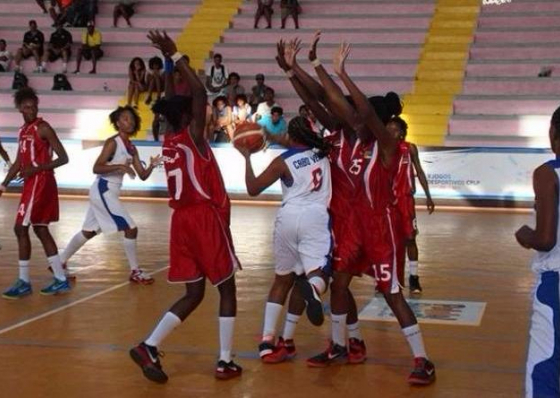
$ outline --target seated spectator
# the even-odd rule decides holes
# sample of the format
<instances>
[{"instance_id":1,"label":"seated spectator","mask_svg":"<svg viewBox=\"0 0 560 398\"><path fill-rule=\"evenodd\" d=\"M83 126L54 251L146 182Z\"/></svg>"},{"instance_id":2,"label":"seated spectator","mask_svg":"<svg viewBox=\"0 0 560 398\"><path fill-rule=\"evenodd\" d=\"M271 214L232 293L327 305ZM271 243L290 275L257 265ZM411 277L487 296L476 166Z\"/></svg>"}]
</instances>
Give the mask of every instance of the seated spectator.
<instances>
[{"instance_id":1,"label":"seated spectator","mask_svg":"<svg viewBox=\"0 0 560 398\"><path fill-rule=\"evenodd\" d=\"M37 28L37 24L35 20L32 20L28 22L30 30L25 33L22 47L17 52L15 57L16 71L21 71L21 63L22 59L26 59L33 56L36 62L37 72L45 72L45 65L42 61L44 50L44 34Z\"/></svg>"},{"instance_id":2,"label":"seated spectator","mask_svg":"<svg viewBox=\"0 0 560 398\"><path fill-rule=\"evenodd\" d=\"M257 10L255 16L254 29L258 29L258 24L263 15L267 23L267 29L271 29L271 17L273 13L273 6L274 0L258 0L258 5Z\"/></svg>"},{"instance_id":3,"label":"seated spectator","mask_svg":"<svg viewBox=\"0 0 560 398\"><path fill-rule=\"evenodd\" d=\"M67 73L67 66L69 58L71 54L71 47L73 42L71 33L62 27L62 25L57 25L56 29L51 35L48 46L47 53L48 62L52 63L56 61L57 59L62 58L63 62L63 73Z\"/></svg>"},{"instance_id":4,"label":"seated spectator","mask_svg":"<svg viewBox=\"0 0 560 398\"><path fill-rule=\"evenodd\" d=\"M259 104L255 113L253 117L254 121L257 122L263 117L271 114L272 107L279 107L279 105L275 102L274 97L275 94L273 88L267 87L264 94L264 101Z\"/></svg>"},{"instance_id":5,"label":"seated spectator","mask_svg":"<svg viewBox=\"0 0 560 398\"><path fill-rule=\"evenodd\" d=\"M255 113L259 104L264 101L264 93L267 86L264 84L265 78L263 74L257 74L255 78L257 84L252 87L252 92L249 99L249 103L252 108L252 113Z\"/></svg>"},{"instance_id":6,"label":"seated spectator","mask_svg":"<svg viewBox=\"0 0 560 398\"><path fill-rule=\"evenodd\" d=\"M233 122L235 126L236 126L250 120L252 111L251 112L251 107L248 103L247 98L245 94L239 94L236 98L232 113L233 117Z\"/></svg>"},{"instance_id":7,"label":"seated spectator","mask_svg":"<svg viewBox=\"0 0 560 398\"><path fill-rule=\"evenodd\" d=\"M213 100L213 117L212 119L214 135L214 142L229 142L233 137L233 120L231 107L228 105L226 96L219 96Z\"/></svg>"},{"instance_id":8,"label":"seated spectator","mask_svg":"<svg viewBox=\"0 0 560 398\"><path fill-rule=\"evenodd\" d=\"M136 57L132 59L129 65L129 69L128 73L129 77L128 92L128 96L127 105L130 106L134 101L134 108L138 108L139 98L140 94L146 91L146 69L144 61L140 57Z\"/></svg>"},{"instance_id":9,"label":"seated spectator","mask_svg":"<svg viewBox=\"0 0 560 398\"><path fill-rule=\"evenodd\" d=\"M299 15L302 11L300 6L298 0L281 0L281 29L284 29L288 16L292 16L296 29L299 29Z\"/></svg>"},{"instance_id":10,"label":"seated spectator","mask_svg":"<svg viewBox=\"0 0 560 398\"><path fill-rule=\"evenodd\" d=\"M0 72L5 72L9 71L10 61L11 63L12 56L11 52L7 50L7 44L5 40L4 39L0 39Z\"/></svg>"},{"instance_id":11,"label":"seated spectator","mask_svg":"<svg viewBox=\"0 0 560 398\"><path fill-rule=\"evenodd\" d=\"M266 115L259 119L258 124L262 126L267 133L273 135L282 135L287 132L287 124L283 116L283 108L276 106L272 108L270 115Z\"/></svg>"},{"instance_id":12,"label":"seated spectator","mask_svg":"<svg viewBox=\"0 0 560 398\"><path fill-rule=\"evenodd\" d=\"M215 54L213 58L214 64L210 67L208 69L206 73L207 78L206 81L206 86L208 93L208 101L211 102L219 96L225 95L225 89L227 85L227 78L229 74L227 68L222 63L222 58L221 54Z\"/></svg>"},{"instance_id":13,"label":"seated spectator","mask_svg":"<svg viewBox=\"0 0 560 398\"><path fill-rule=\"evenodd\" d=\"M152 101L152 96L155 92L156 96L156 100L159 100L163 91L164 85L164 78L163 63L160 57L155 56L150 59L148 65L149 70L147 76L147 81L148 93L145 102L148 106Z\"/></svg>"},{"instance_id":14,"label":"seated spectator","mask_svg":"<svg viewBox=\"0 0 560 398\"><path fill-rule=\"evenodd\" d=\"M92 70L88 73L95 74L96 72L97 61L103 56L103 52L101 48L102 40L102 35L95 27L93 21L88 22L86 30L82 33L82 47L78 50L77 59L77 66L74 72L76 74L80 73L82 57L88 60L92 59Z\"/></svg>"},{"instance_id":15,"label":"seated spectator","mask_svg":"<svg viewBox=\"0 0 560 398\"><path fill-rule=\"evenodd\" d=\"M228 80L228 84L225 89L225 94L230 104L234 104L236 99L239 94L245 94L245 88L239 84L240 78L239 73L233 72L229 74Z\"/></svg>"},{"instance_id":16,"label":"seated spectator","mask_svg":"<svg viewBox=\"0 0 560 398\"><path fill-rule=\"evenodd\" d=\"M118 20L122 15L125 20L129 28L131 25L130 18L134 15L135 11L134 7L135 5L135 0L120 0L114 8L113 15L113 27L117 28Z\"/></svg>"}]
</instances>

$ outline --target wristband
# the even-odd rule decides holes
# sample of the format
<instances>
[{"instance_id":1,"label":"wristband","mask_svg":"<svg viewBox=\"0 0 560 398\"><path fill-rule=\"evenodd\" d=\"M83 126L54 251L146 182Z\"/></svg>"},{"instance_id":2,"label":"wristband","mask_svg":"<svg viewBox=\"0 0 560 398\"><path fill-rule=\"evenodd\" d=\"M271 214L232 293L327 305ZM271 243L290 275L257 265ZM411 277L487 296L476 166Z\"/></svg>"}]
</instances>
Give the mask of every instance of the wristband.
<instances>
[{"instance_id":1,"label":"wristband","mask_svg":"<svg viewBox=\"0 0 560 398\"><path fill-rule=\"evenodd\" d=\"M1 184L0 185L0 190L1 192L5 192L7 188L5 185Z\"/></svg>"},{"instance_id":2,"label":"wristband","mask_svg":"<svg viewBox=\"0 0 560 398\"><path fill-rule=\"evenodd\" d=\"M172 73L174 68L174 63L172 59L166 58L165 60L164 69L165 73L170 74Z\"/></svg>"},{"instance_id":3,"label":"wristband","mask_svg":"<svg viewBox=\"0 0 560 398\"><path fill-rule=\"evenodd\" d=\"M316 68L320 66L321 64L320 60L317 58L310 63Z\"/></svg>"},{"instance_id":4,"label":"wristband","mask_svg":"<svg viewBox=\"0 0 560 398\"><path fill-rule=\"evenodd\" d=\"M184 55L179 52L174 53L171 57L171 59L175 62L173 63L177 63L183 56Z\"/></svg>"},{"instance_id":5,"label":"wristband","mask_svg":"<svg viewBox=\"0 0 560 398\"><path fill-rule=\"evenodd\" d=\"M290 69L285 72L288 77L289 78L290 78L294 77L294 73L293 70Z\"/></svg>"}]
</instances>

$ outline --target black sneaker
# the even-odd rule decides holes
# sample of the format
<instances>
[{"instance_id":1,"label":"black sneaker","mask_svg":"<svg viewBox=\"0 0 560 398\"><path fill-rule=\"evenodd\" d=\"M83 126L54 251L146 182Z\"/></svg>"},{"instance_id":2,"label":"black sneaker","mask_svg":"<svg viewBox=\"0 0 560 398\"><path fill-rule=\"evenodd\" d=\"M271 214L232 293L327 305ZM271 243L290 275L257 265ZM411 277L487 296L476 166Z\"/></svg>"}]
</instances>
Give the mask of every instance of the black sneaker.
<instances>
[{"instance_id":1,"label":"black sneaker","mask_svg":"<svg viewBox=\"0 0 560 398\"><path fill-rule=\"evenodd\" d=\"M422 292L422 288L419 281L419 276L415 275L410 275L409 278L409 289L411 294L421 294Z\"/></svg>"},{"instance_id":2,"label":"black sneaker","mask_svg":"<svg viewBox=\"0 0 560 398\"><path fill-rule=\"evenodd\" d=\"M220 360L217 365L215 372L215 378L222 380L227 380L236 377L241 376L242 372L242 368L238 365L231 361L228 363L222 360Z\"/></svg>"},{"instance_id":3,"label":"black sneaker","mask_svg":"<svg viewBox=\"0 0 560 398\"><path fill-rule=\"evenodd\" d=\"M330 345L326 351L306 360L308 367L326 367L334 363L344 363L344 364L348 362L348 352L347 348L334 343L331 341Z\"/></svg>"},{"instance_id":4,"label":"black sneaker","mask_svg":"<svg viewBox=\"0 0 560 398\"><path fill-rule=\"evenodd\" d=\"M320 297L313 286L309 282L306 277L296 279L296 286L300 291L305 301L306 305L306 313L309 320L313 325L317 326L321 326L324 321L323 306Z\"/></svg>"},{"instance_id":5,"label":"black sneaker","mask_svg":"<svg viewBox=\"0 0 560 398\"><path fill-rule=\"evenodd\" d=\"M163 353L159 352L156 347L149 346L144 343L143 342L129 351L131 357L134 361L142 370L145 377L152 381L159 383L164 383L168 381L168 376L163 371L158 357L163 356Z\"/></svg>"},{"instance_id":6,"label":"black sneaker","mask_svg":"<svg viewBox=\"0 0 560 398\"><path fill-rule=\"evenodd\" d=\"M260 343L258 347L259 351L259 356L262 358L273 353L275 349L275 346L273 341L264 341Z\"/></svg>"}]
</instances>

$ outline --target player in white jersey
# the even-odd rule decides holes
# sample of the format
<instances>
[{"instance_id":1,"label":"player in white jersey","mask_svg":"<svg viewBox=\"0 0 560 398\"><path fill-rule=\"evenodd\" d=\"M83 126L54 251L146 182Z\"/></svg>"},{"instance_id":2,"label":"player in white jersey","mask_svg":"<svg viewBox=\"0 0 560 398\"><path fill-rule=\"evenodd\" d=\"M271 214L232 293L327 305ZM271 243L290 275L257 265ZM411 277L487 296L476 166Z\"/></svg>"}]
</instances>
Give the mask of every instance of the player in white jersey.
<instances>
[{"instance_id":1,"label":"player in white jersey","mask_svg":"<svg viewBox=\"0 0 560 398\"><path fill-rule=\"evenodd\" d=\"M140 126L140 118L131 106L121 107L110 114L110 121L118 132L115 136L109 138L105 143L101 153L95 163L92 171L98 176L90 189L89 196L90 204L81 231L76 233L61 255L61 259L64 264L89 240L101 232L108 234L124 231L124 247L131 271L129 281L140 284L150 284L154 282L153 278L142 271L138 265L136 249L136 241L138 230L133 220L119 199L120 192L124 175L128 174L132 179L138 174L141 180L146 180L161 160L161 156L151 157L149 166L145 169L140 159L136 148L130 141L130 137L135 135Z\"/></svg>"},{"instance_id":2,"label":"player in white jersey","mask_svg":"<svg viewBox=\"0 0 560 398\"><path fill-rule=\"evenodd\" d=\"M249 195L256 196L276 181L281 180L283 195L282 205L276 217L274 236L275 268L275 279L270 291L265 310L265 318L262 342L259 346L260 355L265 363L275 349L276 325L287 296L294 285L298 288L305 300L308 319L315 325L321 325L323 321L323 311L320 295L326 291L325 268L330 266L332 243L328 210L331 194L330 164L327 155L330 149L330 144L314 134L309 121L305 118L298 116L291 120L288 127L287 140L289 149L274 160L262 174L255 178L248 150L239 149L246 159L246 184Z\"/></svg>"},{"instance_id":3,"label":"player in white jersey","mask_svg":"<svg viewBox=\"0 0 560 398\"><path fill-rule=\"evenodd\" d=\"M538 167L533 174L533 184L535 193L536 227L532 228L524 224L515 234L518 243L528 249L536 250L532 263L532 269L537 275L537 284L534 294L529 346L526 368L526 398L545 398L560 397L560 249L558 238L560 233L560 183L560 107L553 114L549 131L551 147L557 158Z\"/></svg>"}]
</instances>

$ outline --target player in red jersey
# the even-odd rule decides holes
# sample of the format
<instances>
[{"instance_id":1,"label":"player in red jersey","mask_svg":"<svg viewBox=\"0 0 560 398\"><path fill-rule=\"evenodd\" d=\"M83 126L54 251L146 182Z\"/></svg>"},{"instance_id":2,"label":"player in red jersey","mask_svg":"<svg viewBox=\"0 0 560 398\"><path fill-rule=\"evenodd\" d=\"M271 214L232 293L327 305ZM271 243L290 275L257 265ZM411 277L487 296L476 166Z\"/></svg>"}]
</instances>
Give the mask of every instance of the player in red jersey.
<instances>
[{"instance_id":1,"label":"player in red jersey","mask_svg":"<svg viewBox=\"0 0 560 398\"><path fill-rule=\"evenodd\" d=\"M364 246L366 256L372 265L368 271L375 279L379 289L398 321L413 353L414 359L414 368L408 379L409 383L417 385L427 385L435 381L435 368L432 362L428 360L420 330L415 316L402 293L399 280L404 270L404 243L405 239L398 213L394 207L395 200L393 189L396 172L398 136L401 132L399 124L391 120L385 125L376 113L375 109L345 71L345 62L350 52L349 46L344 43L336 53L333 61L335 72L348 90L356 106L360 120L375 137L372 153L364 174L364 184L361 194L363 199L359 201L361 230L362 238L370 242ZM333 284L332 289L336 288Z\"/></svg>"},{"instance_id":2,"label":"player in red jersey","mask_svg":"<svg viewBox=\"0 0 560 398\"><path fill-rule=\"evenodd\" d=\"M394 131L400 131L398 147L398 167L394 185L394 192L397 202L397 209L401 215L402 223L406 240L406 248L409 261L409 289L412 294L418 294L422 292L418 274L418 249L416 241L416 236L418 233L416 216L414 195L416 191L415 177L415 173L426 195L426 204L429 214L433 213L435 206L430 194L428 182L420 162L417 147L412 143L406 141L408 125L402 118L394 118L393 121L400 125L399 129Z\"/></svg>"},{"instance_id":3,"label":"player in red jersey","mask_svg":"<svg viewBox=\"0 0 560 398\"><path fill-rule=\"evenodd\" d=\"M29 262L31 254L31 245L28 228L32 225L35 233L41 242L50 265L54 273L54 283L41 290L41 294L52 295L69 291L70 287L63 270L57 246L48 228L49 223L58 221L59 217L58 192L54 173L54 169L68 163L68 157L65 150L52 127L45 121L38 117L38 104L39 100L34 90L30 88L23 88L14 94L15 105L23 116L24 123L19 132L19 139L17 156L0 187L0 197L9 183L19 174L23 179L23 189L14 229L18 241L19 257L19 277L15 284L3 293L3 297L9 299L16 299L31 294L32 290L29 274ZM53 160L53 150L57 157Z\"/></svg>"},{"instance_id":4,"label":"player in red jersey","mask_svg":"<svg viewBox=\"0 0 560 398\"><path fill-rule=\"evenodd\" d=\"M178 52L175 44L165 32L151 31L148 37L156 47L160 49L165 57L173 59L177 68L191 89L192 98L177 96L160 100L153 107L154 113L162 115L168 127L163 147L164 164L167 176L170 199L169 204L173 209L170 238L170 265L168 278L171 283L186 283L186 294L173 305L165 314L146 341L130 350L131 357L141 368L145 376L152 381L163 383L168 379L160 364L158 347L162 341L198 307L204 296L206 278L219 289L220 297L219 324L220 334L220 355L215 374L217 379L228 379L241 375L243 369L231 360L231 350L236 309L236 287L234 274L239 264L234 252L230 230L230 202L215 158L204 136L207 97L205 88L187 59Z\"/></svg>"}]
</instances>

